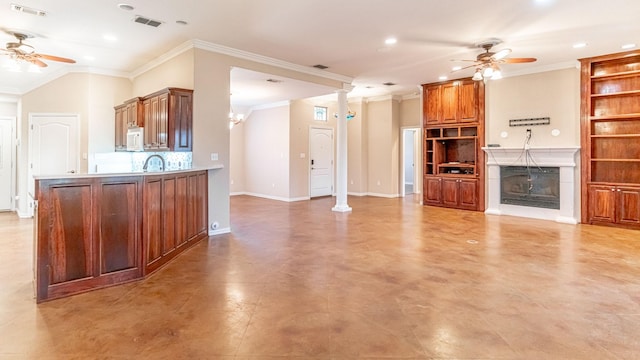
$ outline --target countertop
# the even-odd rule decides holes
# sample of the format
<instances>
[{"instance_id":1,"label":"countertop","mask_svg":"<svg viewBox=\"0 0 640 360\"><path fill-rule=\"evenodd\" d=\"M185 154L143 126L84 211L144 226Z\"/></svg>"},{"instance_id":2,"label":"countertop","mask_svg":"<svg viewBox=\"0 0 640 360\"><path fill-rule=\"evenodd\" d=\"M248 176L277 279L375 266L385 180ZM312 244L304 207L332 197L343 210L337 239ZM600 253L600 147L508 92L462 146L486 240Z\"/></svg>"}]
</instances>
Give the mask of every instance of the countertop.
<instances>
[{"instance_id":1,"label":"countertop","mask_svg":"<svg viewBox=\"0 0 640 360\"><path fill-rule=\"evenodd\" d=\"M224 165L210 165L212 166L198 167L194 167L187 169L168 171L135 172L113 173L88 173L80 174L82 173L70 174L44 175L33 176L35 180L67 179L84 178L107 177L137 176L149 176L167 174L171 174L189 172L207 170L223 169Z\"/></svg>"}]
</instances>

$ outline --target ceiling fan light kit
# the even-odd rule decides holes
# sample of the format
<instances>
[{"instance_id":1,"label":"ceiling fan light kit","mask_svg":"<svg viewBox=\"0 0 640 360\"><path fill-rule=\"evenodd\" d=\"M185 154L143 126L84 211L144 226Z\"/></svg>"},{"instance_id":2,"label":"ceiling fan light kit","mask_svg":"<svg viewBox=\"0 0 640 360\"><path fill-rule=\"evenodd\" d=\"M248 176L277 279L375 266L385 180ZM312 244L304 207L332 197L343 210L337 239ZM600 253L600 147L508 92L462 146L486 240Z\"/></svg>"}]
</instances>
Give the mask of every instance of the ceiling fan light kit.
<instances>
[{"instance_id":1,"label":"ceiling fan light kit","mask_svg":"<svg viewBox=\"0 0 640 360\"><path fill-rule=\"evenodd\" d=\"M75 63L75 60L67 58L44 54L36 53L34 47L28 44L23 43L23 41L34 36L25 33L5 30L8 34L12 35L16 38L17 42L8 42L5 49L0 49L0 55L9 55L10 62L15 63L8 66L14 70L11 71L21 71L20 62L24 62L34 66L43 68L49 66L41 60L45 60L68 63ZM38 71L33 71L30 67L29 72L40 72Z\"/></svg>"},{"instance_id":2,"label":"ceiling fan light kit","mask_svg":"<svg viewBox=\"0 0 640 360\"><path fill-rule=\"evenodd\" d=\"M514 63L524 63L537 61L535 58L506 58L513 51L507 48L494 52L491 51L492 47L502 42L498 39L491 39L476 45L478 47L484 49L485 52L477 55L476 60L461 60L474 62L474 64L457 69L460 70L475 67L475 71L472 80L481 81L490 79L495 80L503 78L499 64Z\"/></svg>"}]
</instances>

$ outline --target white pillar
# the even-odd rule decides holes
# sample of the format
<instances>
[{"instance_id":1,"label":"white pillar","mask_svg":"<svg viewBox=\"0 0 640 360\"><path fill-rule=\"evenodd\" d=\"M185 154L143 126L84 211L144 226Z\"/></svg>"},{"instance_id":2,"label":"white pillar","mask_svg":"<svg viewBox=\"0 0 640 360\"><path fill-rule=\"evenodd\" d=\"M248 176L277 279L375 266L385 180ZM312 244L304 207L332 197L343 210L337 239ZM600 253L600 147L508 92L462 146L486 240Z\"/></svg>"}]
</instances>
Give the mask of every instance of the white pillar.
<instances>
[{"instance_id":1,"label":"white pillar","mask_svg":"<svg viewBox=\"0 0 640 360\"><path fill-rule=\"evenodd\" d=\"M347 170L347 121L346 117L347 113L347 94L349 90L342 89L336 91L338 95L338 108L337 131L337 144L336 167L336 204L332 209L332 211L341 212L349 212L353 209L347 205L347 179L348 175Z\"/></svg>"}]
</instances>

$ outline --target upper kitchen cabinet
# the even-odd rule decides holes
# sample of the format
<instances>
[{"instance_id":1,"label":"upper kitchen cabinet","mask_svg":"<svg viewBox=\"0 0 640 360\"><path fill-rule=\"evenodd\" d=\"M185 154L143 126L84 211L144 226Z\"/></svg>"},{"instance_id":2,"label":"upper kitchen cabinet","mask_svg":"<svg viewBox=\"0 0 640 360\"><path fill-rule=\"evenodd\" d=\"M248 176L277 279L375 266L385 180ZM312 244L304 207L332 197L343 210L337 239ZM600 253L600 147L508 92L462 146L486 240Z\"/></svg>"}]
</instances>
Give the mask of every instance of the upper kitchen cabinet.
<instances>
[{"instance_id":1,"label":"upper kitchen cabinet","mask_svg":"<svg viewBox=\"0 0 640 360\"><path fill-rule=\"evenodd\" d=\"M441 124L464 123L477 123L479 119L478 109L479 105L479 82L468 79L464 79L443 83L423 85L423 91L424 107L423 111L424 117L423 121L425 126Z\"/></svg>"},{"instance_id":2,"label":"upper kitchen cabinet","mask_svg":"<svg viewBox=\"0 0 640 360\"><path fill-rule=\"evenodd\" d=\"M144 149L148 151L191 151L193 139L192 127L193 121L193 90L173 88L167 88L144 97L142 102L143 114L145 120L144 135Z\"/></svg>"},{"instance_id":3,"label":"upper kitchen cabinet","mask_svg":"<svg viewBox=\"0 0 640 360\"><path fill-rule=\"evenodd\" d=\"M127 101L121 105L114 107L115 111L115 151L126 151L127 129L133 127L143 127L144 123L142 99L137 97Z\"/></svg>"},{"instance_id":4,"label":"upper kitchen cabinet","mask_svg":"<svg viewBox=\"0 0 640 360\"><path fill-rule=\"evenodd\" d=\"M145 121L144 146L145 150L150 151L192 151L192 114L193 90L174 88L166 88L143 98L143 112Z\"/></svg>"}]
</instances>

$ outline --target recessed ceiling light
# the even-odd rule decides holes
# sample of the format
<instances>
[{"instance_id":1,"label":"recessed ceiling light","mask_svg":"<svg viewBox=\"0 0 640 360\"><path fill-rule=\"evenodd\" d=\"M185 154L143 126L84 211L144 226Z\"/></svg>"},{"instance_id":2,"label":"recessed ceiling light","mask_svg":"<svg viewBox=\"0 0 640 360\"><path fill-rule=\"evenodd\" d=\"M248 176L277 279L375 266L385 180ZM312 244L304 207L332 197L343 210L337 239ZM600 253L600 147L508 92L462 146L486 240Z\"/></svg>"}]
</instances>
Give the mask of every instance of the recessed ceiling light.
<instances>
[{"instance_id":1,"label":"recessed ceiling light","mask_svg":"<svg viewBox=\"0 0 640 360\"><path fill-rule=\"evenodd\" d=\"M26 7L22 5L16 4L11 4L10 6L13 11L39 16L46 16L46 12L45 11L33 8Z\"/></svg>"},{"instance_id":2,"label":"recessed ceiling light","mask_svg":"<svg viewBox=\"0 0 640 360\"><path fill-rule=\"evenodd\" d=\"M130 11L134 10L134 7L132 5L121 3L123 4L118 4L118 8L122 9L120 10Z\"/></svg>"},{"instance_id":3,"label":"recessed ceiling light","mask_svg":"<svg viewBox=\"0 0 640 360\"><path fill-rule=\"evenodd\" d=\"M183 25L187 25L188 23L186 21L182 20L178 20L177 19L176 24Z\"/></svg>"},{"instance_id":4,"label":"recessed ceiling light","mask_svg":"<svg viewBox=\"0 0 640 360\"><path fill-rule=\"evenodd\" d=\"M116 36L109 34L105 34L104 36L103 34L103 39L110 42L116 42L118 40Z\"/></svg>"},{"instance_id":5,"label":"recessed ceiling light","mask_svg":"<svg viewBox=\"0 0 640 360\"><path fill-rule=\"evenodd\" d=\"M86 60L90 61L94 61L95 59L95 57L90 55L85 55L83 58Z\"/></svg>"},{"instance_id":6,"label":"recessed ceiling light","mask_svg":"<svg viewBox=\"0 0 640 360\"><path fill-rule=\"evenodd\" d=\"M460 66L456 66L452 68L452 71L457 71L462 69L462 67Z\"/></svg>"},{"instance_id":7,"label":"recessed ceiling light","mask_svg":"<svg viewBox=\"0 0 640 360\"><path fill-rule=\"evenodd\" d=\"M385 44L388 45L392 45L397 43L397 39L393 37L392 37L385 39Z\"/></svg>"},{"instance_id":8,"label":"recessed ceiling light","mask_svg":"<svg viewBox=\"0 0 640 360\"><path fill-rule=\"evenodd\" d=\"M623 49L631 49L636 47L636 44L632 43L627 43L629 44L625 44L620 47Z\"/></svg>"},{"instance_id":9,"label":"recessed ceiling light","mask_svg":"<svg viewBox=\"0 0 640 360\"><path fill-rule=\"evenodd\" d=\"M447 76L441 75L443 76L439 76L439 80L446 80L449 78Z\"/></svg>"},{"instance_id":10,"label":"recessed ceiling light","mask_svg":"<svg viewBox=\"0 0 640 360\"><path fill-rule=\"evenodd\" d=\"M583 42L579 42L581 43L576 43L571 47L576 48L583 48L587 46L587 43Z\"/></svg>"}]
</instances>

